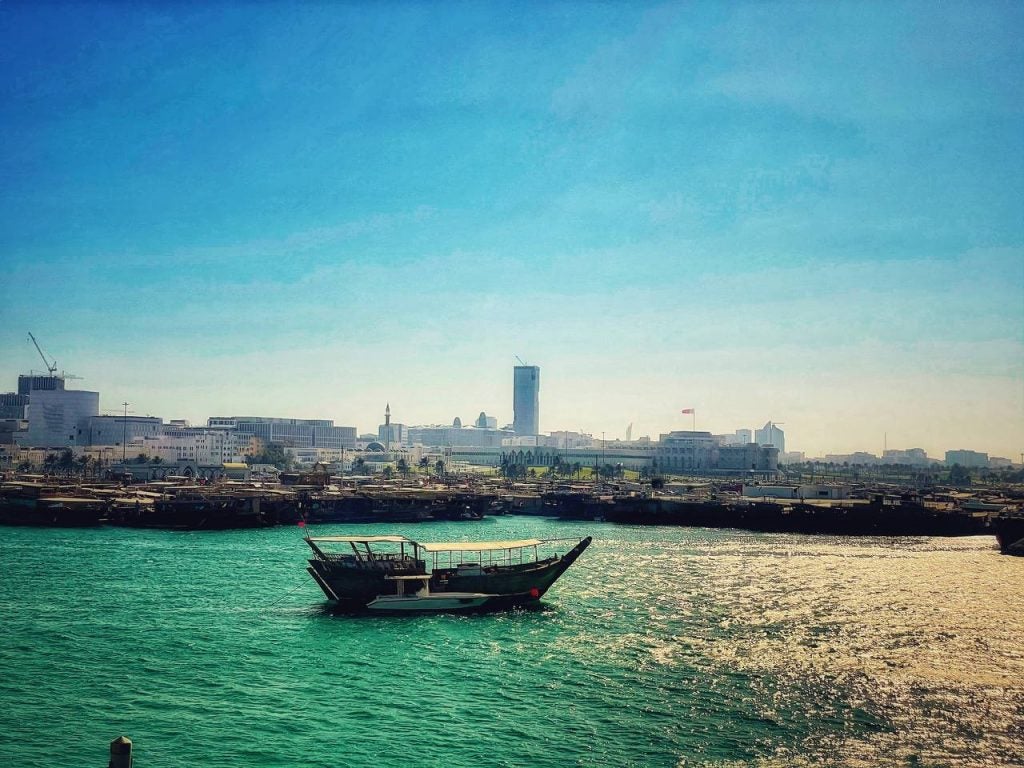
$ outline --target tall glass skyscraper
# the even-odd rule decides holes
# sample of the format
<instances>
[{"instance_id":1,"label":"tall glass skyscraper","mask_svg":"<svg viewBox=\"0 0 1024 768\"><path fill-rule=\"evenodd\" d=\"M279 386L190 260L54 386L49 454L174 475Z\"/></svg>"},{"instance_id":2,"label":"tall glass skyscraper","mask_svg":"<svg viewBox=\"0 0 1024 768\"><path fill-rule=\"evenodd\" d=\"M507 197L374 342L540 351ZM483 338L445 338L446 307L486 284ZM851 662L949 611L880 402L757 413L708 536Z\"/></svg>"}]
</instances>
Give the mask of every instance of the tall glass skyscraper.
<instances>
[{"instance_id":1,"label":"tall glass skyscraper","mask_svg":"<svg viewBox=\"0 0 1024 768\"><path fill-rule=\"evenodd\" d=\"M514 414L513 429L516 435L539 435L539 390L540 370L538 366L524 366L514 366L514 381L513 402Z\"/></svg>"}]
</instances>

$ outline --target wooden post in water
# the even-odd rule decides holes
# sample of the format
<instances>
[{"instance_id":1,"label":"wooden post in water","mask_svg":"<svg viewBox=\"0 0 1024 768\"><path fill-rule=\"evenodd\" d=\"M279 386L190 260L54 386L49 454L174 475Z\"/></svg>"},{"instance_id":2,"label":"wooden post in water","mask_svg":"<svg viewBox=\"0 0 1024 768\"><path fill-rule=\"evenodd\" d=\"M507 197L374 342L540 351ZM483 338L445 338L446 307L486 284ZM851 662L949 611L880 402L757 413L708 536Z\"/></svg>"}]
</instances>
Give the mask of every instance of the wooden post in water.
<instances>
[{"instance_id":1,"label":"wooden post in water","mask_svg":"<svg viewBox=\"0 0 1024 768\"><path fill-rule=\"evenodd\" d=\"M111 742L110 747L110 760L107 768L132 768L132 740L125 736L120 736Z\"/></svg>"}]
</instances>

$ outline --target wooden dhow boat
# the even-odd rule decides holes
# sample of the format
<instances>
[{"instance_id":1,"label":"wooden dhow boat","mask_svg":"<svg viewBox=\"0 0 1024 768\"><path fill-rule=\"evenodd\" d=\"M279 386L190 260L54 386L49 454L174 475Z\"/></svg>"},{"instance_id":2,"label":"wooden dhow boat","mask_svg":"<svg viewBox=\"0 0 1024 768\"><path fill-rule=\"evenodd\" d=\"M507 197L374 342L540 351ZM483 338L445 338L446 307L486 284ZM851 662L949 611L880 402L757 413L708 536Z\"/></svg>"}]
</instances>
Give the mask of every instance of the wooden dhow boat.
<instances>
[{"instance_id":1,"label":"wooden dhow boat","mask_svg":"<svg viewBox=\"0 0 1024 768\"><path fill-rule=\"evenodd\" d=\"M420 542L398 535L379 536L337 536L305 537L313 553L307 569L328 599L347 609L395 612L463 611L508 609L536 603L591 543L592 539L552 540L533 539L473 542Z\"/></svg>"}]
</instances>

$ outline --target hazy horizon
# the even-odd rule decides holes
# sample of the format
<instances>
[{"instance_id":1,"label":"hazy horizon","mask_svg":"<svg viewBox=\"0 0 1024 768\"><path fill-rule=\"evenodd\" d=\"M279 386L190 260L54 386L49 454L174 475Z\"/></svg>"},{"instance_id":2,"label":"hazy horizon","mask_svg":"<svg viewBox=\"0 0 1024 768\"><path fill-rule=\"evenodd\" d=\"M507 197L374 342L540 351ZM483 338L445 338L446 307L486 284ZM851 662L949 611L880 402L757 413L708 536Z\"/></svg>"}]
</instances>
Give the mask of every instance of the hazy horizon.
<instances>
[{"instance_id":1,"label":"hazy horizon","mask_svg":"<svg viewBox=\"0 0 1024 768\"><path fill-rule=\"evenodd\" d=\"M994 2L955 7L921 3L468 4L0 5L1 126L0 254L0 391L14 390L18 374L42 367L28 331L63 370L84 377L67 385L101 392L101 412L131 411L202 423L212 415L316 417L374 432L389 401L394 422L471 424L481 410L510 424L515 356L541 367L540 426L622 438L631 422L634 437L692 427L682 408L696 408L696 428L721 433L779 422L788 448L812 455L920 447L934 458L961 447L1019 461L1024 435L1024 6Z\"/></svg>"}]
</instances>

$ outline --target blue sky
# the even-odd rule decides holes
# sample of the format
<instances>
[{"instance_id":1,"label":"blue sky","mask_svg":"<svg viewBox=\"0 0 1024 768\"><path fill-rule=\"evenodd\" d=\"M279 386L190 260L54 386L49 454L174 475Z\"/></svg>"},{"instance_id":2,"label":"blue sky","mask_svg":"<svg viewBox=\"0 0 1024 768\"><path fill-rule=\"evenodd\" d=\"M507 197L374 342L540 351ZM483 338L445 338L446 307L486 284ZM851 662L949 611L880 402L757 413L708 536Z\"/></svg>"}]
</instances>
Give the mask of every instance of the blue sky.
<instances>
[{"instance_id":1,"label":"blue sky","mask_svg":"<svg viewBox=\"0 0 1024 768\"><path fill-rule=\"evenodd\" d=\"M542 366L541 428L641 435L690 427L680 408L696 407L698 427L720 432L783 421L789 448L817 454L898 447L971 448L1018 459L1024 445L1024 7L1017 3L694 3L36 4L0 4L0 259L0 387L14 388L16 374L40 365L27 331L111 411L126 399L136 411L170 418L241 414L328 418L373 431L388 400L396 420L414 424L474 418L482 409L510 423L513 355Z\"/></svg>"}]
</instances>

